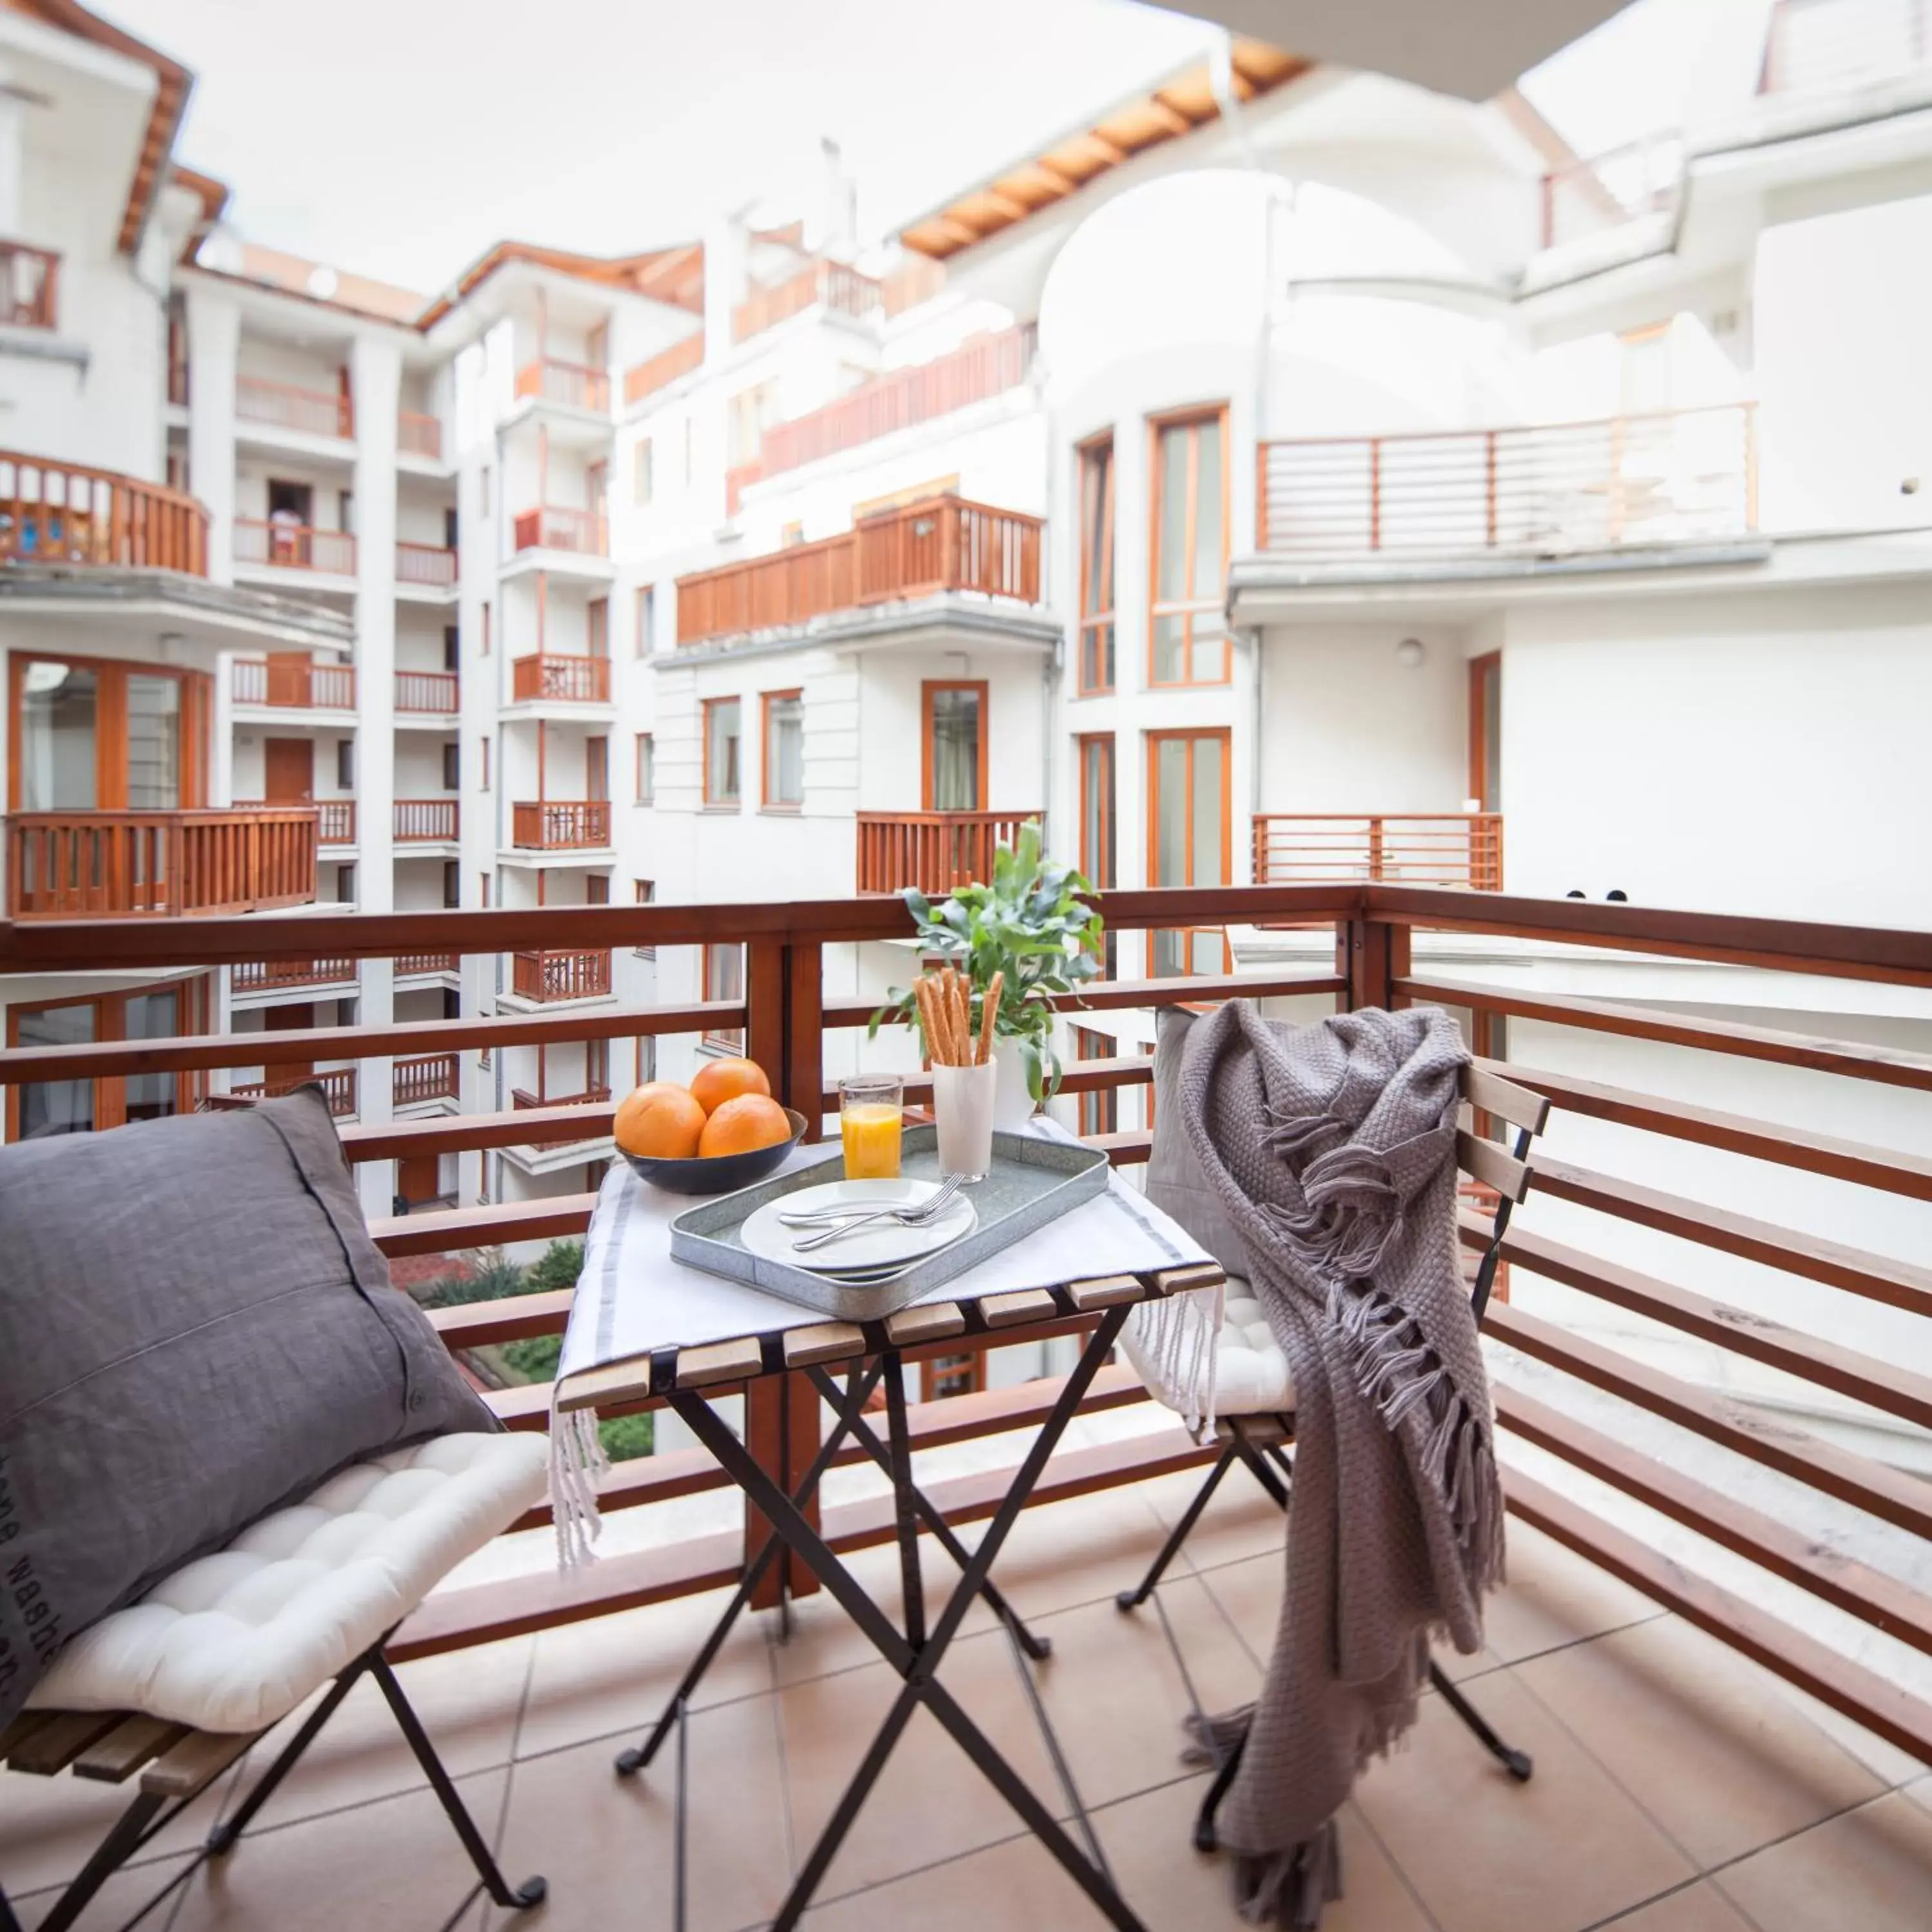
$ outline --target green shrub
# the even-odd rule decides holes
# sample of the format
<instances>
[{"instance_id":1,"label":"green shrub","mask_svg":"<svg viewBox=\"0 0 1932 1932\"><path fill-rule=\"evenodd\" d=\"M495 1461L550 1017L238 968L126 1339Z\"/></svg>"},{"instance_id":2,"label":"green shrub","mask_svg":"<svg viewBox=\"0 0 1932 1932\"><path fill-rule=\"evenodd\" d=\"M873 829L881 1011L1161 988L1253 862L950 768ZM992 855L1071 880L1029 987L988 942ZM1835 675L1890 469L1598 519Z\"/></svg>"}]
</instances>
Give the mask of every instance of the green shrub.
<instances>
[{"instance_id":1,"label":"green shrub","mask_svg":"<svg viewBox=\"0 0 1932 1932\"><path fill-rule=\"evenodd\" d=\"M560 1335L545 1335L513 1341L501 1345L498 1355L504 1367L524 1384L554 1380L563 1342Z\"/></svg>"},{"instance_id":2,"label":"green shrub","mask_svg":"<svg viewBox=\"0 0 1932 1932\"><path fill-rule=\"evenodd\" d=\"M602 1422L599 1426L600 1438L608 1457L614 1462L651 1455L653 1446L653 1417L650 1412L625 1416Z\"/></svg>"},{"instance_id":3,"label":"green shrub","mask_svg":"<svg viewBox=\"0 0 1932 1932\"><path fill-rule=\"evenodd\" d=\"M420 1305L428 1307L451 1306L512 1297L525 1292L525 1270L508 1258L500 1247L478 1250L477 1261L468 1272L454 1272L434 1282L416 1294Z\"/></svg>"},{"instance_id":4,"label":"green shrub","mask_svg":"<svg viewBox=\"0 0 1932 1932\"><path fill-rule=\"evenodd\" d=\"M526 1288L530 1292L553 1292L574 1288L582 1270L584 1248L580 1240L567 1240L551 1242L543 1256L524 1271Z\"/></svg>"}]
</instances>

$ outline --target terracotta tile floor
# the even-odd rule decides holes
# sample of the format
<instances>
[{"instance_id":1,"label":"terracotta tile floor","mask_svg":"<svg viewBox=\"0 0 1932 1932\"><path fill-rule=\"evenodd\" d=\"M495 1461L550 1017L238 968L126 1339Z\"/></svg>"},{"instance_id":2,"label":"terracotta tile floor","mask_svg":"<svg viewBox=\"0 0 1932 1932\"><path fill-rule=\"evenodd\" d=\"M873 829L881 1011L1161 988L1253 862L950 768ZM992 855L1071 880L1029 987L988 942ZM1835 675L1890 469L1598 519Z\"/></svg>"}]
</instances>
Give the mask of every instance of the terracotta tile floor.
<instances>
[{"instance_id":1,"label":"terracotta tile floor","mask_svg":"<svg viewBox=\"0 0 1932 1932\"><path fill-rule=\"evenodd\" d=\"M1932 1775L1785 1690L1776 1681L1532 1531L1511 1525L1511 1583L1491 1607L1486 1651L1454 1666L1485 1713L1537 1759L1532 1784L1513 1785L1433 1697L1410 1742L1365 1778L1342 1819L1347 1893L1324 1922L1329 1932L1906 1932L1932 1925ZM311 1767L290 1781L223 1870L199 1876L144 1923L157 1929L478 1932L514 1922L539 1932L669 1927L674 1830L668 1772L620 1783L609 1760L653 1711L719 1606L711 1599L657 1606L403 1671L511 1877L547 1873L550 1903L513 1920L472 1904L463 1856L376 1708L346 1710ZM1278 1603L1280 1523L1264 1499L1224 1490L1161 1596L1187 1668L1184 1680L1152 1607L1122 1616L1112 1594L1136 1578L1193 1480L1183 1477L1030 1513L1002 1572L1016 1601L1057 1647L1037 1680L1117 1880L1152 1932L1237 1928L1221 1864L1190 1849L1188 1829L1204 1781L1178 1754L1188 1683L1211 1706L1244 1700L1256 1685ZM739 1932L768 1921L890 1696L891 1679L832 1604L803 1602L789 1644L764 1619L746 1622L722 1654L689 1726L692 1932ZM928 1718L919 1716L828 1876L809 1923L824 1932L974 1932L1104 1922ZM32 1929L120 1796L110 1790L0 1776L0 1868ZM976 1611L943 1672L949 1688L1064 1814L1004 1636ZM228 1784L160 1841L82 1925L107 1932L170 1873L234 1788ZM881 1550L857 1560L868 1588L896 1607L896 1559ZM928 1546L928 1576L950 1582L951 1566Z\"/></svg>"}]
</instances>

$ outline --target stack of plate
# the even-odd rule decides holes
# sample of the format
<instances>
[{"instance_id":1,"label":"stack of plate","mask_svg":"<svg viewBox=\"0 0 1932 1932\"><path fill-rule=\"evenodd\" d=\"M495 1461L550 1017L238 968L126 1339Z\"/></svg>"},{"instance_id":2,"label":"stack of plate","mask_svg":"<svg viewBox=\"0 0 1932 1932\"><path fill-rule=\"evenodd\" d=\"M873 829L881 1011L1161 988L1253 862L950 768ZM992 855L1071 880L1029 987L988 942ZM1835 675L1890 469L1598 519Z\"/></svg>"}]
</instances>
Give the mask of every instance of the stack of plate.
<instances>
[{"instance_id":1,"label":"stack of plate","mask_svg":"<svg viewBox=\"0 0 1932 1932\"><path fill-rule=\"evenodd\" d=\"M799 1244L824 1232L830 1222L806 1226L788 1225L780 1215L802 1215L828 1209L849 1208L854 1216L888 1205L915 1206L939 1192L939 1184L922 1180L897 1179L886 1180L842 1180L788 1192L758 1208L743 1222L740 1235L746 1248L756 1256L803 1269L842 1286L868 1286L888 1283L972 1232L978 1220L971 1202L963 1192L956 1194L936 1219L924 1226L908 1226L889 1217L869 1220L836 1240L801 1252Z\"/></svg>"}]
</instances>

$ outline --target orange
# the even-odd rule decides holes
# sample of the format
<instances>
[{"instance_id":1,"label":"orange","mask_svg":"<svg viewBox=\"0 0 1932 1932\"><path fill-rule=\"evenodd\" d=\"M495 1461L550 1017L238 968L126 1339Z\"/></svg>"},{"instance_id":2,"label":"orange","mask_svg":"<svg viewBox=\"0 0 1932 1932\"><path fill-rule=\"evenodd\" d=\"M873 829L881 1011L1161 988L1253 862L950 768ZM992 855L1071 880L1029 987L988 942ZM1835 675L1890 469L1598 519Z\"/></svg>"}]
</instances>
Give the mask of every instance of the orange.
<instances>
[{"instance_id":1,"label":"orange","mask_svg":"<svg viewBox=\"0 0 1932 1932\"><path fill-rule=\"evenodd\" d=\"M625 1153L656 1158L691 1158L698 1154L700 1139L706 1124L705 1111L688 1091L672 1083L654 1081L638 1088L616 1108L613 1135L618 1148Z\"/></svg>"},{"instance_id":2,"label":"orange","mask_svg":"<svg viewBox=\"0 0 1932 1932\"><path fill-rule=\"evenodd\" d=\"M771 1090L767 1077L757 1064L746 1058L728 1058L711 1061L704 1066L691 1082L690 1091L708 1115L716 1112L724 1102L745 1094L770 1096Z\"/></svg>"},{"instance_id":3,"label":"orange","mask_svg":"<svg viewBox=\"0 0 1932 1932\"><path fill-rule=\"evenodd\" d=\"M722 1101L706 1121L698 1148L699 1155L706 1157L745 1153L776 1144L790 1138L792 1130L784 1109L766 1094L747 1092Z\"/></svg>"}]
</instances>

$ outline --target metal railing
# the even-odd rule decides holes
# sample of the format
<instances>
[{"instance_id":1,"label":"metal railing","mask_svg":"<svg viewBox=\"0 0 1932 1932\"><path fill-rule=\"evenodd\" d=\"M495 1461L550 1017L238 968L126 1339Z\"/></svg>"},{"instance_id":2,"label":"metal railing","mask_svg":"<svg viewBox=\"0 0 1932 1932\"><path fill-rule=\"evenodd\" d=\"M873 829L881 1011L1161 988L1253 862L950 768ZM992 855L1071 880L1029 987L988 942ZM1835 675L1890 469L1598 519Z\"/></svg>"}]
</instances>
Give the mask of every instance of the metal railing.
<instances>
[{"instance_id":1,"label":"metal railing","mask_svg":"<svg viewBox=\"0 0 1932 1932\"><path fill-rule=\"evenodd\" d=\"M233 524L233 548L236 562L310 570L328 574L354 577L357 567L356 539L352 534L266 519L236 518Z\"/></svg>"},{"instance_id":2,"label":"metal railing","mask_svg":"<svg viewBox=\"0 0 1932 1932\"><path fill-rule=\"evenodd\" d=\"M1252 820L1252 863L1256 884L1316 883L1357 879L1498 892L1503 886L1503 819L1500 813L1351 814L1262 814Z\"/></svg>"},{"instance_id":3,"label":"metal railing","mask_svg":"<svg viewBox=\"0 0 1932 1932\"><path fill-rule=\"evenodd\" d=\"M319 436L346 439L354 436L353 404L347 391L320 391L245 375L238 375L236 388L236 415L239 420Z\"/></svg>"},{"instance_id":4,"label":"metal railing","mask_svg":"<svg viewBox=\"0 0 1932 1932\"><path fill-rule=\"evenodd\" d=\"M192 496L106 470L0 450L0 562L170 570L202 578L207 574L208 512Z\"/></svg>"}]
</instances>

